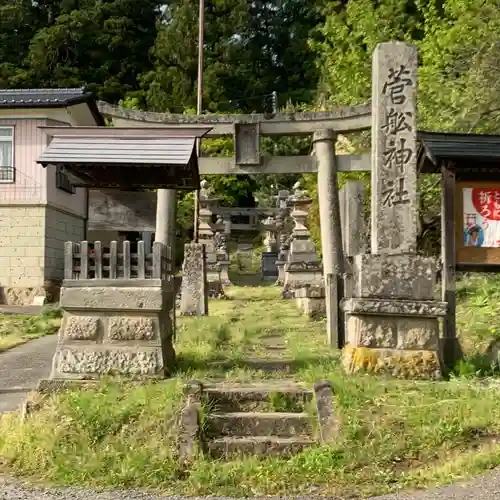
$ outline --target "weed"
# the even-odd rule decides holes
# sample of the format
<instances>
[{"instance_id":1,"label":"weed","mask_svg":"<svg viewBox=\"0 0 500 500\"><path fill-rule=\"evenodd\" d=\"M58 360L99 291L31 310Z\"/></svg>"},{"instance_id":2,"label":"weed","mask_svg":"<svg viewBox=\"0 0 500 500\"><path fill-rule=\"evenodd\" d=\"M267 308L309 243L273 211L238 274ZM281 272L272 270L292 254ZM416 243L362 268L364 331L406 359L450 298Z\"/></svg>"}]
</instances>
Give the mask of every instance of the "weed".
<instances>
[{"instance_id":1,"label":"weed","mask_svg":"<svg viewBox=\"0 0 500 500\"><path fill-rule=\"evenodd\" d=\"M279 300L279 289L272 287L234 287L228 292L232 301L211 301L209 318L179 318L177 351L179 360L176 377L168 381L137 386L121 381L106 380L99 387L60 394L47 399L40 410L21 425L17 415L4 415L0 421L0 458L4 471L39 477L54 483L118 487L148 487L179 495L255 496L284 495L367 496L405 487L423 487L460 479L500 464L500 446L495 442L500 430L500 389L477 382L477 375L492 375L497 372L485 350L499 324L490 301L500 296L498 279L493 285L483 278L470 277L459 283L458 319L461 343L468 346L466 359L456 368L454 376L447 382L404 381L365 375L345 376L339 368L339 354L327 347L323 322L310 322L300 315L293 302ZM175 417L184 403L182 384L187 378L249 381L269 376L296 380L310 386L318 379L332 381L334 389L336 414L341 424L338 438L331 444L309 448L289 459L273 458L241 458L226 462L214 461L201 454L190 465L189 474L181 470L174 450L176 439ZM267 358L263 344L266 338L280 335L284 349L276 355L289 361L290 371L267 374L248 362L248 356ZM290 409L286 401L276 395L271 398L271 406L277 411ZM202 414L202 430L206 432L206 414L217 409L206 401ZM314 407L306 404L306 409L313 417Z\"/></svg>"},{"instance_id":2,"label":"weed","mask_svg":"<svg viewBox=\"0 0 500 500\"><path fill-rule=\"evenodd\" d=\"M19 315L4 315L0 316L0 352L1 352L26 342L46 335L51 335L57 332L59 328L62 315L60 309L50 308L44 308L39 315L35 316Z\"/></svg>"}]
</instances>

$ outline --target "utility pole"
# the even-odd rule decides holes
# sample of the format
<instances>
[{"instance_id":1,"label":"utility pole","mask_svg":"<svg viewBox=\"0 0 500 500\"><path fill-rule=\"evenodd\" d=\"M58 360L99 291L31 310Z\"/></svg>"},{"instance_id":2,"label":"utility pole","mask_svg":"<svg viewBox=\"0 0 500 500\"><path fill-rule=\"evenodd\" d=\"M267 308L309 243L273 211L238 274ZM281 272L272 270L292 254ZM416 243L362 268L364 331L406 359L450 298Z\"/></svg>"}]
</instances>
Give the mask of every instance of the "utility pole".
<instances>
[{"instance_id":1,"label":"utility pole","mask_svg":"<svg viewBox=\"0 0 500 500\"><path fill-rule=\"evenodd\" d=\"M197 114L202 115L203 83L204 49L204 0L199 0L199 23L198 46L198 71L197 94ZM196 190L194 200L194 242L198 243L199 208L199 190ZM198 159L200 158L201 150L201 139L197 139L197 149Z\"/></svg>"}]
</instances>

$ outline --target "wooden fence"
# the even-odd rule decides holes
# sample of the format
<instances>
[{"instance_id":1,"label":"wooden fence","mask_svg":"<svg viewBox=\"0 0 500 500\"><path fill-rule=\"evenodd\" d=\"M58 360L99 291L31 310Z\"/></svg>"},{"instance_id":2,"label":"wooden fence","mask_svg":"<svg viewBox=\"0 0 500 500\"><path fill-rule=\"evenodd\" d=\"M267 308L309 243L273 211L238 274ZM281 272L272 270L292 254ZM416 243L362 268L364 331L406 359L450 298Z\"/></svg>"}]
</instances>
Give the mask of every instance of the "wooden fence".
<instances>
[{"instance_id":1,"label":"wooden fence","mask_svg":"<svg viewBox=\"0 0 500 500\"><path fill-rule=\"evenodd\" d=\"M171 249L159 242L153 242L152 253L146 254L144 241L134 242L134 252L131 252L131 241L123 241L120 253L118 242L114 241L110 242L109 248L103 247L100 241L91 242L83 241L78 243L69 241L65 243L65 279L167 279L172 273L172 262Z\"/></svg>"}]
</instances>

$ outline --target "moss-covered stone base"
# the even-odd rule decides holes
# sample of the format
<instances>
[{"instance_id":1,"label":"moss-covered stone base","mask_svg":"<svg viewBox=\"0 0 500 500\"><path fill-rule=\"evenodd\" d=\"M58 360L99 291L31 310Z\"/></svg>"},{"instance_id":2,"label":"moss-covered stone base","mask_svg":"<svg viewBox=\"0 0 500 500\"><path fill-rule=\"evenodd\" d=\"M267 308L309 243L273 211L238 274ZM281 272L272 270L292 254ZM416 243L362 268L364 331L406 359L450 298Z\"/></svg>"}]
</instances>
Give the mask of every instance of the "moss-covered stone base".
<instances>
[{"instance_id":1,"label":"moss-covered stone base","mask_svg":"<svg viewBox=\"0 0 500 500\"><path fill-rule=\"evenodd\" d=\"M361 372L384 375L384 374L406 379L440 379L442 375L440 362L437 351L420 350L382 349L378 348L358 347L348 344L344 348L342 354L342 364L345 371L350 374Z\"/></svg>"}]
</instances>

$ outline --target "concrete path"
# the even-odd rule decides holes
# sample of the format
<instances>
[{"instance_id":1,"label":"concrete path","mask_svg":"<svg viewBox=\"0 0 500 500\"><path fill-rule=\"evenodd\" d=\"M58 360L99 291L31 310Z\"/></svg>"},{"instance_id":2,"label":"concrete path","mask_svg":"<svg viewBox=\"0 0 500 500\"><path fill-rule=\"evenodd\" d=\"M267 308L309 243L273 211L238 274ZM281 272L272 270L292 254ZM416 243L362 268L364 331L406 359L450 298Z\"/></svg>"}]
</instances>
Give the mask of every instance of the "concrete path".
<instances>
[{"instance_id":1,"label":"concrete path","mask_svg":"<svg viewBox=\"0 0 500 500\"><path fill-rule=\"evenodd\" d=\"M58 335L49 335L0 353L0 412L11 411L16 409L22 404L27 393L36 388L39 379L48 377L50 375L52 360L55 352Z\"/></svg>"}]
</instances>

